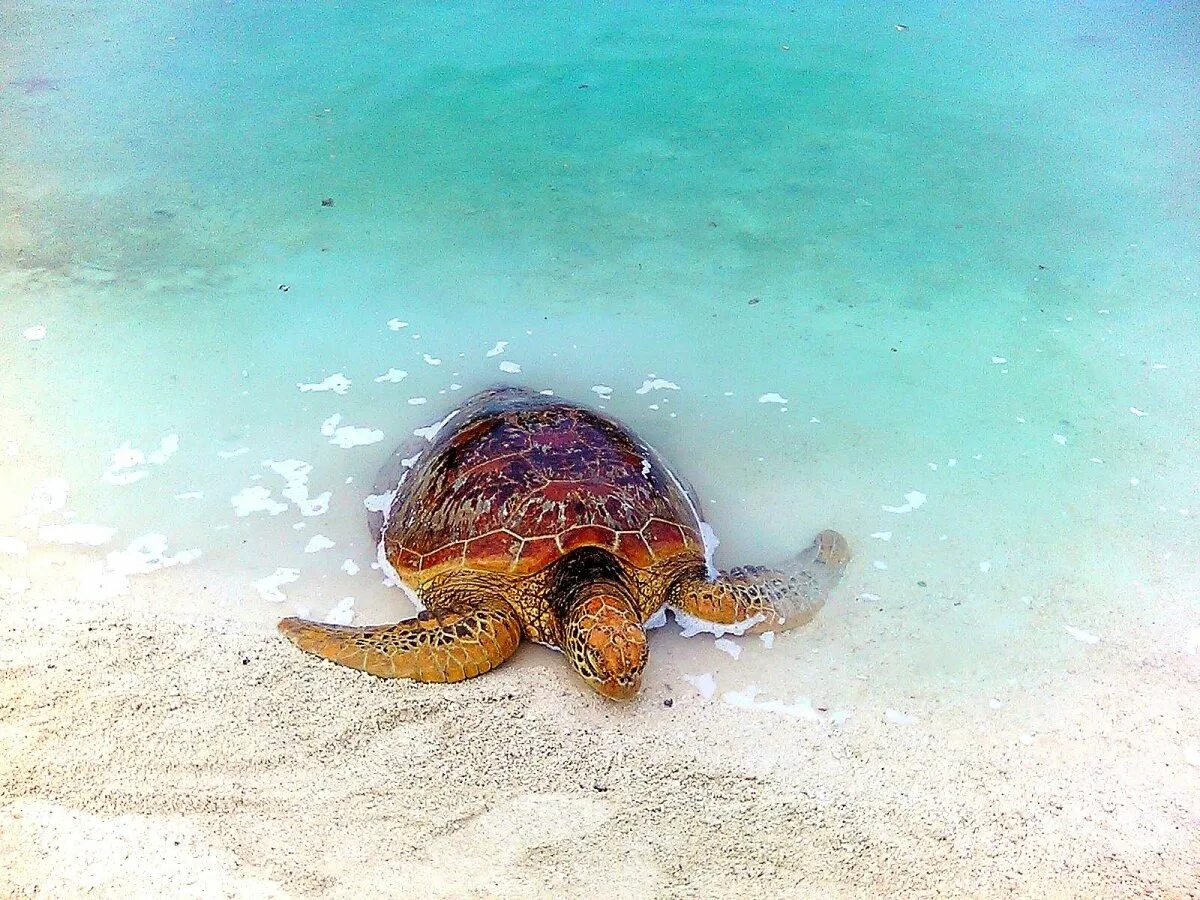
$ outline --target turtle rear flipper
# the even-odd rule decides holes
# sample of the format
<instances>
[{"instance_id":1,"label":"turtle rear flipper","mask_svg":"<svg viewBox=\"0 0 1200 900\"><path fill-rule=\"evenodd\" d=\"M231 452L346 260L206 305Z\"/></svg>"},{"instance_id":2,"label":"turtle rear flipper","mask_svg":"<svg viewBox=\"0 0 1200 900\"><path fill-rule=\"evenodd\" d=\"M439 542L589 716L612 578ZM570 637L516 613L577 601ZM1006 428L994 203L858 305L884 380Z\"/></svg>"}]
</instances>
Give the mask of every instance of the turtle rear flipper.
<instances>
[{"instance_id":1,"label":"turtle rear flipper","mask_svg":"<svg viewBox=\"0 0 1200 900\"><path fill-rule=\"evenodd\" d=\"M827 530L820 533L811 545L786 564L778 568L751 566L732 569L711 580L699 572L683 576L669 589L667 605L686 615L708 622L728 626L739 634L791 629L809 622L823 606L828 595L841 579L850 559L850 550L845 538L836 531Z\"/></svg>"},{"instance_id":2,"label":"turtle rear flipper","mask_svg":"<svg viewBox=\"0 0 1200 900\"><path fill-rule=\"evenodd\" d=\"M521 622L510 605L499 597L493 597L454 612L428 613L390 625L355 627L324 624L296 618L285 618L279 624L279 630L303 650L344 665L383 677L400 677L427 682L455 682L485 673L508 659L516 650L521 638Z\"/></svg>"}]
</instances>

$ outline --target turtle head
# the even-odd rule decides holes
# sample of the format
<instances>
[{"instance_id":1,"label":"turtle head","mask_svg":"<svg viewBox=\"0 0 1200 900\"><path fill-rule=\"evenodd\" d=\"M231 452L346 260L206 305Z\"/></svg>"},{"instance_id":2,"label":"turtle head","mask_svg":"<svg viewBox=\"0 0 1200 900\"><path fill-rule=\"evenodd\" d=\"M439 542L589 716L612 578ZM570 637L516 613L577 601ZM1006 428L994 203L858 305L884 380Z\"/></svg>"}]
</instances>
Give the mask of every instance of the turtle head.
<instances>
[{"instance_id":1,"label":"turtle head","mask_svg":"<svg viewBox=\"0 0 1200 900\"><path fill-rule=\"evenodd\" d=\"M647 640L641 619L626 592L614 585L598 584L582 591L563 620L563 650L576 670L587 683L605 697L615 700L627 700L635 697L640 688L642 674L647 658Z\"/></svg>"}]
</instances>

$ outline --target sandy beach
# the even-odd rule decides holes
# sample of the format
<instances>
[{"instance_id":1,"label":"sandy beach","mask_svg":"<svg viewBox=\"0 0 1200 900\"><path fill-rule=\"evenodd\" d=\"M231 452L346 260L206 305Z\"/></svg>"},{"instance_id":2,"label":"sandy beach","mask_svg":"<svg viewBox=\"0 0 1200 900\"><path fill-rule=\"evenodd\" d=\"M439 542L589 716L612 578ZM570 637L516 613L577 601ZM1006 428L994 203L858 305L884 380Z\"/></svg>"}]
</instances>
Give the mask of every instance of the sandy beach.
<instances>
[{"instance_id":1,"label":"sandy beach","mask_svg":"<svg viewBox=\"0 0 1200 900\"><path fill-rule=\"evenodd\" d=\"M1200 675L1195 654L1164 651L1164 635L1146 627L1097 646L1060 676L1024 684L1020 700L979 705L912 703L899 717L868 684L859 704L840 715L811 706L720 694L705 699L682 672L683 639L662 633L642 698L620 706L585 693L556 654L534 647L489 676L449 687L380 680L300 655L260 620L154 613L166 597L201 591L206 606L236 608L236 586L168 571L142 577L121 601L86 603L65 590L79 555L42 553L24 561L32 586L0 605L3 672L0 683L0 894L18 897L348 897L779 896L812 897L1188 897L1200 895ZM834 613L819 628L835 643L852 618ZM747 645L740 665L766 667L771 657ZM1170 604L1162 604L1161 631L1171 631ZM806 641L800 631L779 640Z\"/></svg>"}]
</instances>

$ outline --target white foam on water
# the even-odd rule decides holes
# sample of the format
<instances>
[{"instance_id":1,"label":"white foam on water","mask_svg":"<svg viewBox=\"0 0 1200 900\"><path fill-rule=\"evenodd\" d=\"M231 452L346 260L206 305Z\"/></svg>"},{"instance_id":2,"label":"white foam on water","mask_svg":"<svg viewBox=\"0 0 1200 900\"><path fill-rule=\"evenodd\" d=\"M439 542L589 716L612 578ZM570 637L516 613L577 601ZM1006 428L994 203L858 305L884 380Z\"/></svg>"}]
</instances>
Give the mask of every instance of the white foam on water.
<instances>
[{"instance_id":1,"label":"white foam on water","mask_svg":"<svg viewBox=\"0 0 1200 900\"><path fill-rule=\"evenodd\" d=\"M441 358L436 358L427 353L423 353L423 359L425 363L431 366L440 366L442 362Z\"/></svg>"},{"instance_id":2,"label":"white foam on water","mask_svg":"<svg viewBox=\"0 0 1200 900\"><path fill-rule=\"evenodd\" d=\"M712 698L715 694L716 690L716 684L714 675L710 672L697 675L682 675L683 679L694 687L703 699L707 700Z\"/></svg>"},{"instance_id":3,"label":"white foam on water","mask_svg":"<svg viewBox=\"0 0 1200 900\"><path fill-rule=\"evenodd\" d=\"M675 619L681 630L680 635L686 638L694 637L699 634L709 634L719 637L729 634L736 636L742 636L748 630L765 619L765 615L757 614L749 619L727 625L710 622L698 618L669 606Z\"/></svg>"},{"instance_id":4,"label":"white foam on water","mask_svg":"<svg viewBox=\"0 0 1200 900\"><path fill-rule=\"evenodd\" d=\"M777 700L759 700L760 688L755 684L750 684L741 691L730 691L723 694L722 699L728 705L743 709L773 713L816 722L821 720L821 716L813 707L809 699L805 697L797 697L795 702L790 704Z\"/></svg>"},{"instance_id":5,"label":"white foam on water","mask_svg":"<svg viewBox=\"0 0 1200 900\"><path fill-rule=\"evenodd\" d=\"M338 426L328 442L332 445L344 449L350 449L355 447L371 445L384 440L384 431L367 427L349 426Z\"/></svg>"},{"instance_id":6,"label":"white foam on water","mask_svg":"<svg viewBox=\"0 0 1200 900\"><path fill-rule=\"evenodd\" d=\"M384 585L400 588L407 596L409 600L418 611L424 610L425 606L417 592L402 579L387 557L385 543L382 537L376 548L376 565L384 576ZM385 513L384 525L386 530L387 518Z\"/></svg>"},{"instance_id":7,"label":"white foam on water","mask_svg":"<svg viewBox=\"0 0 1200 900\"><path fill-rule=\"evenodd\" d=\"M440 420L427 426L418 428L413 431L414 436L421 437L432 443L440 432L453 418L459 414L460 410L456 409L450 412Z\"/></svg>"},{"instance_id":8,"label":"white foam on water","mask_svg":"<svg viewBox=\"0 0 1200 900\"><path fill-rule=\"evenodd\" d=\"M772 649L774 645L776 634L774 631L767 631L760 634L759 637L761 642L766 649Z\"/></svg>"},{"instance_id":9,"label":"white foam on water","mask_svg":"<svg viewBox=\"0 0 1200 900\"><path fill-rule=\"evenodd\" d=\"M111 484L124 486L135 483L149 477L149 472L145 470L136 471L118 474L113 474L107 471L103 476L103 480Z\"/></svg>"},{"instance_id":10,"label":"white foam on water","mask_svg":"<svg viewBox=\"0 0 1200 900\"><path fill-rule=\"evenodd\" d=\"M262 461L262 466L272 471L281 477L290 485L303 485L307 483L308 476L312 471L312 465L302 460L290 459L279 461L269 459Z\"/></svg>"},{"instance_id":11,"label":"white foam on water","mask_svg":"<svg viewBox=\"0 0 1200 900\"><path fill-rule=\"evenodd\" d=\"M335 542L321 534L317 534L310 538L306 544L304 550L305 553L314 553L333 548L337 545Z\"/></svg>"},{"instance_id":12,"label":"white foam on water","mask_svg":"<svg viewBox=\"0 0 1200 900\"><path fill-rule=\"evenodd\" d=\"M739 658L742 652L742 647L738 644L726 638L719 638L714 641L714 647L723 652L729 655L735 660Z\"/></svg>"},{"instance_id":13,"label":"white foam on water","mask_svg":"<svg viewBox=\"0 0 1200 900\"><path fill-rule=\"evenodd\" d=\"M30 326L23 329L22 334L25 339L32 342L42 340L46 337L47 329L45 325L38 325Z\"/></svg>"},{"instance_id":14,"label":"white foam on water","mask_svg":"<svg viewBox=\"0 0 1200 900\"><path fill-rule=\"evenodd\" d=\"M266 487L259 485L244 488L232 497L230 501L237 517L245 517L258 512L265 512L272 516L280 514L287 510L287 504L280 503L271 497L271 491Z\"/></svg>"},{"instance_id":15,"label":"white foam on water","mask_svg":"<svg viewBox=\"0 0 1200 900\"><path fill-rule=\"evenodd\" d=\"M140 450L132 446L131 442L127 441L112 452L110 464L101 477L107 483L118 485L128 485L147 477L150 473L143 469L130 472L124 470L142 466L146 461L145 454Z\"/></svg>"},{"instance_id":16,"label":"white foam on water","mask_svg":"<svg viewBox=\"0 0 1200 900\"><path fill-rule=\"evenodd\" d=\"M150 465L163 465L178 451L180 442L178 434L171 433L161 439L157 448L147 453L133 446L131 441L127 441L111 453L111 461L102 476L102 480L107 483L121 486L133 484L148 477L151 472L143 466Z\"/></svg>"},{"instance_id":17,"label":"white foam on water","mask_svg":"<svg viewBox=\"0 0 1200 900\"><path fill-rule=\"evenodd\" d=\"M185 550L174 553L168 553L169 540L164 534L150 533L136 538L123 550L108 552L106 559L110 570L120 575L148 574L161 569L191 563L202 556L202 551L198 549Z\"/></svg>"},{"instance_id":18,"label":"white foam on water","mask_svg":"<svg viewBox=\"0 0 1200 900\"><path fill-rule=\"evenodd\" d=\"M345 395L351 387L352 382L342 373L338 372L317 383L296 383L301 392L332 392L339 395Z\"/></svg>"},{"instance_id":19,"label":"white foam on water","mask_svg":"<svg viewBox=\"0 0 1200 900\"><path fill-rule=\"evenodd\" d=\"M203 555L200 549L189 549L172 554L167 551L169 542L167 536L152 532L133 539L124 550L109 551L104 562L91 564L84 569L78 587L78 596L84 600L98 601L124 595L128 592L130 576L150 574L161 569L191 563Z\"/></svg>"},{"instance_id":20,"label":"white foam on water","mask_svg":"<svg viewBox=\"0 0 1200 900\"><path fill-rule=\"evenodd\" d=\"M388 328L393 331L398 331L404 328L408 327L409 323L396 318L391 318L387 323Z\"/></svg>"},{"instance_id":21,"label":"white foam on water","mask_svg":"<svg viewBox=\"0 0 1200 900\"><path fill-rule=\"evenodd\" d=\"M284 479L286 483L281 492L283 496L294 504L304 517L321 516L328 511L332 496L332 491L325 491L315 497L309 497L308 478L314 468L311 464L299 459L289 459L284 461L264 460L262 465Z\"/></svg>"},{"instance_id":22,"label":"white foam on water","mask_svg":"<svg viewBox=\"0 0 1200 900\"><path fill-rule=\"evenodd\" d=\"M716 578L720 574L715 564L715 552L720 543L719 539L711 525L707 521L699 520L699 526L704 548L707 574L709 578Z\"/></svg>"},{"instance_id":23,"label":"white foam on water","mask_svg":"<svg viewBox=\"0 0 1200 900\"><path fill-rule=\"evenodd\" d=\"M398 383L408 377L407 371L402 370L395 368L389 368L386 372L378 376L374 380L375 383Z\"/></svg>"},{"instance_id":24,"label":"white foam on water","mask_svg":"<svg viewBox=\"0 0 1200 900\"><path fill-rule=\"evenodd\" d=\"M514 362L508 361L503 361L498 366L499 370L511 374L521 373L522 369L520 365Z\"/></svg>"},{"instance_id":25,"label":"white foam on water","mask_svg":"<svg viewBox=\"0 0 1200 900\"><path fill-rule=\"evenodd\" d=\"M485 356L489 358L503 354L510 342L506 341L497 341L493 347L486 352Z\"/></svg>"},{"instance_id":26,"label":"white foam on water","mask_svg":"<svg viewBox=\"0 0 1200 900\"><path fill-rule=\"evenodd\" d=\"M341 566L341 571L352 576L357 574L360 570L359 565L351 559L347 558L344 561Z\"/></svg>"},{"instance_id":27,"label":"white foam on water","mask_svg":"<svg viewBox=\"0 0 1200 900\"><path fill-rule=\"evenodd\" d=\"M162 465L168 460L178 451L180 440L178 434L168 434L161 440L158 448L150 453L148 458L151 463L158 465Z\"/></svg>"},{"instance_id":28,"label":"white foam on water","mask_svg":"<svg viewBox=\"0 0 1200 900\"><path fill-rule=\"evenodd\" d=\"M355 598L351 596L345 597L325 614L320 621L335 625L346 626L351 625L355 614L354 610Z\"/></svg>"},{"instance_id":29,"label":"white foam on water","mask_svg":"<svg viewBox=\"0 0 1200 900\"><path fill-rule=\"evenodd\" d=\"M378 512L386 515L390 509L395 497L395 490L381 494L371 494L366 496L363 502L366 509L370 512Z\"/></svg>"},{"instance_id":30,"label":"white foam on water","mask_svg":"<svg viewBox=\"0 0 1200 900\"><path fill-rule=\"evenodd\" d=\"M764 404L787 404L789 401L778 393L772 392L760 395L757 402Z\"/></svg>"},{"instance_id":31,"label":"white foam on water","mask_svg":"<svg viewBox=\"0 0 1200 900\"><path fill-rule=\"evenodd\" d=\"M909 513L923 506L927 500L927 496L922 492L914 490L905 494L905 504L898 506L890 506L886 505L882 506L883 511L891 513L902 514Z\"/></svg>"},{"instance_id":32,"label":"white foam on water","mask_svg":"<svg viewBox=\"0 0 1200 900\"><path fill-rule=\"evenodd\" d=\"M271 602L280 603L285 601L286 597L280 589L284 585L299 581L300 571L294 568L278 567L272 574L251 583L263 599Z\"/></svg>"},{"instance_id":33,"label":"white foam on water","mask_svg":"<svg viewBox=\"0 0 1200 900\"><path fill-rule=\"evenodd\" d=\"M672 381L652 376L646 379L640 387L636 389L635 394L644 395L652 391L661 390L680 390L680 386Z\"/></svg>"}]
</instances>

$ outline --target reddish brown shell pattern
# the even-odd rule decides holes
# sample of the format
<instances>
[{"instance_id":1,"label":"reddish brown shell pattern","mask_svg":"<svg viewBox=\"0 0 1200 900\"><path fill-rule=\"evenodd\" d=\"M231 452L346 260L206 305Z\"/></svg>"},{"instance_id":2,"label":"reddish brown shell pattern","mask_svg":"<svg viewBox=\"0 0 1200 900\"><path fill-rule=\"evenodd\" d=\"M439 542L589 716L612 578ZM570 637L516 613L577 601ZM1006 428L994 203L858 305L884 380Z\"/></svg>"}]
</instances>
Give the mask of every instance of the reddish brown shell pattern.
<instances>
[{"instance_id":1,"label":"reddish brown shell pattern","mask_svg":"<svg viewBox=\"0 0 1200 900\"><path fill-rule=\"evenodd\" d=\"M588 409L522 389L502 388L475 395L447 422L398 487L383 538L388 558L402 578L424 581L453 567L523 576L536 573L564 555L582 547L602 547L629 565L643 569L679 553L704 554L699 525L690 497L653 451L618 423Z\"/></svg>"}]
</instances>

